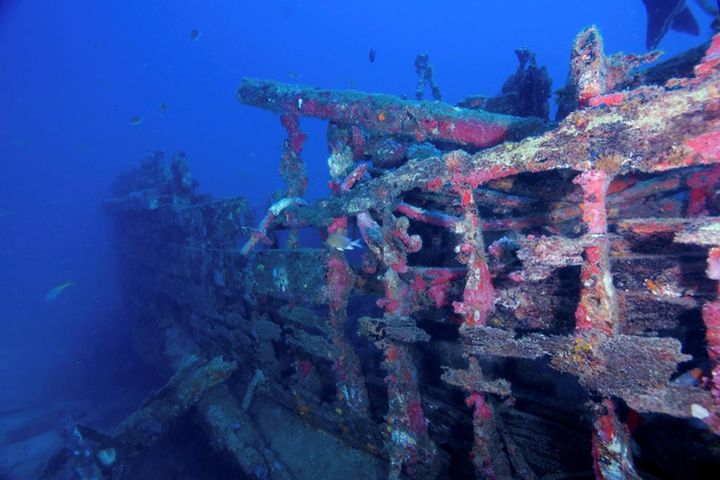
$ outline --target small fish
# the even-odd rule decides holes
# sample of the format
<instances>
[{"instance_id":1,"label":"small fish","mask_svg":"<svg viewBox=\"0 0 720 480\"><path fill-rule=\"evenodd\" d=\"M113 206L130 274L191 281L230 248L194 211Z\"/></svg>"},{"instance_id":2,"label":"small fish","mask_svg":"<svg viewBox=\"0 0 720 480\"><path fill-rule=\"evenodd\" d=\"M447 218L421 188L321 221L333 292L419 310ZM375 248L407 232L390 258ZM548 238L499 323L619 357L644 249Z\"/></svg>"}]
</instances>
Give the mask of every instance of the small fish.
<instances>
[{"instance_id":1,"label":"small fish","mask_svg":"<svg viewBox=\"0 0 720 480\"><path fill-rule=\"evenodd\" d=\"M301 76L297 71L293 70L288 70L287 73L289 77L293 79L297 79Z\"/></svg>"},{"instance_id":2,"label":"small fish","mask_svg":"<svg viewBox=\"0 0 720 480\"><path fill-rule=\"evenodd\" d=\"M143 120L144 119L140 116L132 116L129 121L130 125L136 126L142 124Z\"/></svg>"},{"instance_id":3,"label":"small fish","mask_svg":"<svg viewBox=\"0 0 720 480\"><path fill-rule=\"evenodd\" d=\"M374 63L377 55L377 53L376 49L372 48L369 50L368 57L370 62L373 63Z\"/></svg>"},{"instance_id":4,"label":"small fish","mask_svg":"<svg viewBox=\"0 0 720 480\"><path fill-rule=\"evenodd\" d=\"M54 301L62 294L64 290L70 287L75 285L75 283L71 281L68 281L55 287L50 290L45 294L44 298L45 302L50 302Z\"/></svg>"},{"instance_id":5,"label":"small fish","mask_svg":"<svg viewBox=\"0 0 720 480\"><path fill-rule=\"evenodd\" d=\"M168 106L166 102L161 102L160 105L160 112L163 113L167 112L168 108Z\"/></svg>"},{"instance_id":6,"label":"small fish","mask_svg":"<svg viewBox=\"0 0 720 480\"><path fill-rule=\"evenodd\" d=\"M699 368L694 368L685 372L669 382L674 385L681 386L699 386L701 383L703 375L703 371Z\"/></svg>"},{"instance_id":7,"label":"small fish","mask_svg":"<svg viewBox=\"0 0 720 480\"><path fill-rule=\"evenodd\" d=\"M198 39L200 35L200 31L196 29L192 29L190 36L191 40L195 41L196 40Z\"/></svg>"},{"instance_id":8,"label":"small fish","mask_svg":"<svg viewBox=\"0 0 720 480\"><path fill-rule=\"evenodd\" d=\"M283 18L287 20L291 20L294 17L295 13L294 9L292 5L288 3L288 4L283 5L281 9L281 14Z\"/></svg>"},{"instance_id":9,"label":"small fish","mask_svg":"<svg viewBox=\"0 0 720 480\"><path fill-rule=\"evenodd\" d=\"M363 246L360 239L352 240L346 236L339 234L336 233L329 235L325 242L328 247L341 251L350 250L357 248L363 248Z\"/></svg>"}]
</instances>

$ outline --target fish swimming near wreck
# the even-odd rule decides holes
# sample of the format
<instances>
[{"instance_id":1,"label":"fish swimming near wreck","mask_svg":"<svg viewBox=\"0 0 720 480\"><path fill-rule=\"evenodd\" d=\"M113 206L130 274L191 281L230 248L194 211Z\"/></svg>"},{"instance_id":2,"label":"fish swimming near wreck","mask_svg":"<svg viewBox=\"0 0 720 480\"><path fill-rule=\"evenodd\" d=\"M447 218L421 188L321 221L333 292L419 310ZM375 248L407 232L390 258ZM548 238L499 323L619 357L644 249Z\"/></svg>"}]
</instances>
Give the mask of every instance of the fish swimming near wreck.
<instances>
[{"instance_id":1,"label":"fish swimming near wreck","mask_svg":"<svg viewBox=\"0 0 720 480\"><path fill-rule=\"evenodd\" d=\"M693 35L698 36L700 32L700 28L691 10L688 8L686 0L643 0L646 9L648 22L647 26L646 47L650 50L655 49L668 30L672 30ZM710 14L713 13L714 7L706 1L700 0L695 0L702 9Z\"/></svg>"},{"instance_id":2,"label":"fish swimming near wreck","mask_svg":"<svg viewBox=\"0 0 720 480\"><path fill-rule=\"evenodd\" d=\"M66 289L75 285L74 281L68 281L53 288L46 293L44 297L45 302L52 302L56 300Z\"/></svg>"},{"instance_id":3,"label":"fish swimming near wreck","mask_svg":"<svg viewBox=\"0 0 720 480\"><path fill-rule=\"evenodd\" d=\"M327 246L333 249L341 251L350 250L357 248L363 248L361 239L352 240L346 236L338 233L333 234L329 235L325 242Z\"/></svg>"}]
</instances>

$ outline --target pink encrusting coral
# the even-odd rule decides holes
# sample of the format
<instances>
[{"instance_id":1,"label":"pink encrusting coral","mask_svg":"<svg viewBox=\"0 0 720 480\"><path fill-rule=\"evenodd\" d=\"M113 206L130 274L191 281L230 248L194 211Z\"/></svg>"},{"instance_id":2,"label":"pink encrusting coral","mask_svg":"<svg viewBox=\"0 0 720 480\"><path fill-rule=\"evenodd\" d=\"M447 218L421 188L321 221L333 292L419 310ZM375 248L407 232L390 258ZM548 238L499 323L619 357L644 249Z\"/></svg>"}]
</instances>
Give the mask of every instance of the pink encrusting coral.
<instances>
[{"instance_id":1,"label":"pink encrusting coral","mask_svg":"<svg viewBox=\"0 0 720 480\"><path fill-rule=\"evenodd\" d=\"M430 286L427 291L428 296L431 298L437 308L443 307L448 303L449 289L452 281L463 277L463 272L455 270L439 269L432 269L425 272L425 275L431 278Z\"/></svg>"},{"instance_id":2,"label":"pink encrusting coral","mask_svg":"<svg viewBox=\"0 0 720 480\"><path fill-rule=\"evenodd\" d=\"M418 221L432 225L448 228L452 227L460 221L460 219L442 212L428 210L408 204L409 203L401 202L396 206L396 212L397 212L413 220Z\"/></svg>"},{"instance_id":3,"label":"pink encrusting coral","mask_svg":"<svg viewBox=\"0 0 720 480\"><path fill-rule=\"evenodd\" d=\"M513 139L544 130L547 126L546 122L535 118L513 117L507 115L491 114L483 111L455 108L440 102L426 103L399 99L390 95L366 94L354 91L324 90L306 86L301 86L254 79L244 79L238 90L238 98L244 103L295 116L307 116L329 120L334 123L365 128L386 135L402 135L420 140L443 140L465 145L480 147L492 146L507 139Z\"/></svg>"},{"instance_id":4,"label":"pink encrusting coral","mask_svg":"<svg viewBox=\"0 0 720 480\"><path fill-rule=\"evenodd\" d=\"M659 58L662 52L654 51L639 55L620 52L609 56L604 53L604 41L597 27L593 24L578 34L573 45L571 60L571 76L574 86L578 106L614 106L623 103L627 97L623 92L611 93L628 80L630 73L640 65L653 62Z\"/></svg>"},{"instance_id":5,"label":"pink encrusting coral","mask_svg":"<svg viewBox=\"0 0 720 480\"><path fill-rule=\"evenodd\" d=\"M368 169L368 163L360 163L352 172L348 174L346 178L343 181L340 186L340 192L347 192L358 182L363 178L366 173Z\"/></svg>"},{"instance_id":6,"label":"pink encrusting coral","mask_svg":"<svg viewBox=\"0 0 720 480\"><path fill-rule=\"evenodd\" d=\"M494 307L494 291L491 277L487 263L479 217L471 188L460 188L458 192L464 212L464 221L463 242L460 246L459 261L467 265L466 285L463 294L462 302L454 302L453 307L455 312L463 316L465 324L472 326L486 324L488 315Z\"/></svg>"},{"instance_id":7,"label":"pink encrusting coral","mask_svg":"<svg viewBox=\"0 0 720 480\"><path fill-rule=\"evenodd\" d=\"M587 100L588 105L593 106L614 106L622 104L626 98L626 94L622 92L617 92L619 93L614 93L592 97Z\"/></svg>"},{"instance_id":8,"label":"pink encrusting coral","mask_svg":"<svg viewBox=\"0 0 720 480\"><path fill-rule=\"evenodd\" d=\"M580 207L583 221L587 229L588 240L584 252L584 258L580 278L582 287L580 295L580 301L575 314L577 331L596 329L608 335L612 335L618 331L617 316L617 304L610 271L609 250L609 239L607 235L607 191L610 178L608 174L600 170L590 170L577 176L573 182L581 186L583 194L583 202Z\"/></svg>"},{"instance_id":9,"label":"pink encrusting coral","mask_svg":"<svg viewBox=\"0 0 720 480\"><path fill-rule=\"evenodd\" d=\"M717 166L708 172L697 173L690 176L687 181L687 184L690 188L687 210L687 214L690 216L707 215L709 206L715 194L715 188L720 181L720 167ZM708 142L713 142L714 154L716 157L720 157L720 132L714 132L712 138L708 138ZM694 150L698 151L699 147L692 147L698 140L693 138L692 145L690 141L688 143Z\"/></svg>"},{"instance_id":10,"label":"pink encrusting coral","mask_svg":"<svg viewBox=\"0 0 720 480\"><path fill-rule=\"evenodd\" d=\"M348 227L348 218L344 216L338 217L332 220L330 224L327 229L327 233L330 235L335 234L346 234Z\"/></svg>"},{"instance_id":11,"label":"pink encrusting coral","mask_svg":"<svg viewBox=\"0 0 720 480\"><path fill-rule=\"evenodd\" d=\"M713 38L709 47L700 63L693 69L697 78L702 79L709 76L715 72L720 68L720 34L716 34Z\"/></svg>"}]
</instances>

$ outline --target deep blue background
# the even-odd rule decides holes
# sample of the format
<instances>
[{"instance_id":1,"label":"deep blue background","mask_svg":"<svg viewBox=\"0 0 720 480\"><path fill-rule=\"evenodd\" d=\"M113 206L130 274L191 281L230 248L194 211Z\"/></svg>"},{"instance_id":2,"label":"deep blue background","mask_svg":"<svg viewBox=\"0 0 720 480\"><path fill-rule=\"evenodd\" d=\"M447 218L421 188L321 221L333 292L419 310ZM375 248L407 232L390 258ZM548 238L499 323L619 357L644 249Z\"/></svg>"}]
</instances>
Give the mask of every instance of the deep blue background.
<instances>
[{"instance_id":1,"label":"deep blue background","mask_svg":"<svg viewBox=\"0 0 720 480\"><path fill-rule=\"evenodd\" d=\"M242 75L339 88L347 88L413 95L415 79L413 60L417 52L429 53L446 100L454 103L468 94L495 94L517 65L513 49L526 45L537 53L538 63L548 65L556 89L565 82L572 37L586 25L597 23L605 37L607 51L644 52L646 15L641 0L573 1L567 0L405 1L235 0L175 1L106 1L88 0L0 1L0 187L0 410L18 402L53 401L71 395L98 395L115 381L111 373L123 360L128 327L117 293L110 223L100 206L114 177L140 160L148 150L185 151L203 190L219 196L244 195L261 207L272 190L282 185L276 171L283 135L276 116L238 104L233 95ZM303 121L310 138L303 155L309 167L311 198L324 194L327 179L323 124L317 121ZM660 46L671 54L700 43L698 39L670 32ZM51 288L69 278L78 283L53 303L44 303L43 296ZM692 4L707 39L710 19ZM371 46L378 51L374 65L367 60ZM139 114L145 121L132 127L128 119ZM189 37L193 28L202 32L195 42ZM159 111L162 101L169 105L166 113ZM290 69L301 78L289 78Z\"/></svg>"}]
</instances>

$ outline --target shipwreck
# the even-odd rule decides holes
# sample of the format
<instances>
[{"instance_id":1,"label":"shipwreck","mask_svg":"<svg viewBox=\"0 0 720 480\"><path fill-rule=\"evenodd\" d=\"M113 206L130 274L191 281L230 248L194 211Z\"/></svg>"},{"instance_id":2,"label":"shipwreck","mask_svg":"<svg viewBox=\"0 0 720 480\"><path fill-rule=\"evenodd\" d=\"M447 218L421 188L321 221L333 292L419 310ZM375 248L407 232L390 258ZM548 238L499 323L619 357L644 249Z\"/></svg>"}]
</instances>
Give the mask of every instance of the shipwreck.
<instances>
[{"instance_id":1,"label":"shipwreck","mask_svg":"<svg viewBox=\"0 0 720 480\"><path fill-rule=\"evenodd\" d=\"M132 309L139 351L168 374L169 382L113 431L100 433L71 422L67 427L68 451L48 469L48 479L65 467L83 478L139 478L140 460L180 421L198 425L200 444L239 478L268 479L331 478L297 466L313 439L298 442L294 455L275 445L262 425L270 407L329 436L364 462L352 478L427 479L570 479L705 478L720 467L720 202L720 35L697 51L647 69L638 68L658 55L605 54L599 31L591 27L580 33L573 45L569 83L560 93L560 120L548 121L549 79L530 51L518 50L519 66L497 97L469 97L460 106L352 91L329 90L244 78L236 96L242 104L275 112L287 133L279 168L287 187L258 222L243 197L217 200L198 193L185 157L153 154L135 170L120 178L106 207L116 224L117 250L125 299ZM326 120L330 195L314 204L306 201L303 116ZM323 246L320 240L331 233L362 238L365 248L357 256Z\"/></svg>"}]
</instances>

